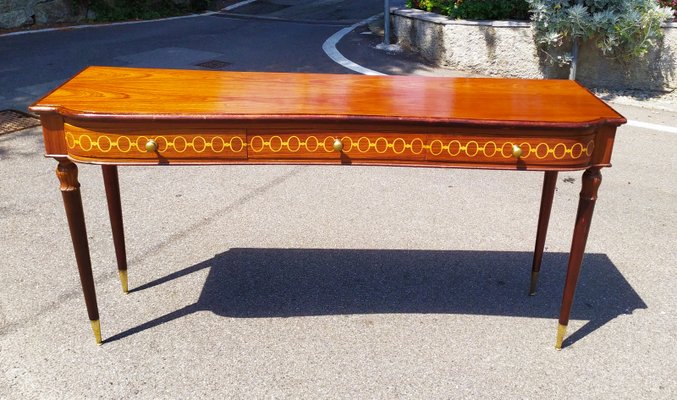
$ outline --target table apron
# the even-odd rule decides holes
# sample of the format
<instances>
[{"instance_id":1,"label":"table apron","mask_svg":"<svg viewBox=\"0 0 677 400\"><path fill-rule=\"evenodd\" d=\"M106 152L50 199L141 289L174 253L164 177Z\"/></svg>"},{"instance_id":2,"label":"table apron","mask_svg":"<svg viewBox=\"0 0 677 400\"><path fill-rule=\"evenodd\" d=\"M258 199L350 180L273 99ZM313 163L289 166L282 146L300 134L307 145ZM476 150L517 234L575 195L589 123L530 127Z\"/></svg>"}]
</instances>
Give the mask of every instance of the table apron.
<instances>
[{"instance_id":1,"label":"table apron","mask_svg":"<svg viewBox=\"0 0 677 400\"><path fill-rule=\"evenodd\" d=\"M65 122L62 133L68 157L79 162L110 164L192 164L286 163L301 164L411 165L445 167L511 169L560 170L583 169L591 165L597 142L597 132L589 129L577 130L560 130L555 133L549 130L524 128L507 130L457 128L435 129L416 131L385 129L379 131L355 129L323 129L229 128L212 124L208 126L174 126L170 124L151 125L105 124L85 125ZM147 150L146 145L151 140L157 144L157 151ZM514 146L520 147L521 155L516 158L513 153ZM338 151L334 146L338 140L342 149Z\"/></svg>"}]
</instances>

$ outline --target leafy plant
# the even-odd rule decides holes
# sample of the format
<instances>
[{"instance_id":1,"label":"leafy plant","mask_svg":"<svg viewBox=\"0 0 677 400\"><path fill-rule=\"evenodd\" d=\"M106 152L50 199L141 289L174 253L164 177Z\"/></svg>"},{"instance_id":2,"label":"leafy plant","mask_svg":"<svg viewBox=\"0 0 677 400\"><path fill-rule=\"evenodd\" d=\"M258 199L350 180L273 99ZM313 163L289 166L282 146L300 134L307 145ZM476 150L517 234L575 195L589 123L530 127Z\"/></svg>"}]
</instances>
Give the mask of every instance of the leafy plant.
<instances>
[{"instance_id":1,"label":"leafy plant","mask_svg":"<svg viewBox=\"0 0 677 400\"><path fill-rule=\"evenodd\" d=\"M659 4L664 7L668 7L673 9L675 18L677 21L677 0L658 0Z\"/></svg>"},{"instance_id":2,"label":"leafy plant","mask_svg":"<svg viewBox=\"0 0 677 400\"><path fill-rule=\"evenodd\" d=\"M525 20L529 18L528 14L529 6L525 0L407 0L407 6L411 8L416 8L449 16L453 18L477 20L485 20L518 19Z\"/></svg>"},{"instance_id":3,"label":"leafy plant","mask_svg":"<svg viewBox=\"0 0 677 400\"><path fill-rule=\"evenodd\" d=\"M662 35L661 23L673 19L673 10L667 7L663 7L655 0L581 0L577 1L549 0L528 0L532 14L531 19L536 32L537 42L547 47L559 47L566 43L573 43L576 47L580 40L591 40L607 56L621 60L644 56ZM569 56L559 61L570 62L573 57Z\"/></svg>"}]
</instances>

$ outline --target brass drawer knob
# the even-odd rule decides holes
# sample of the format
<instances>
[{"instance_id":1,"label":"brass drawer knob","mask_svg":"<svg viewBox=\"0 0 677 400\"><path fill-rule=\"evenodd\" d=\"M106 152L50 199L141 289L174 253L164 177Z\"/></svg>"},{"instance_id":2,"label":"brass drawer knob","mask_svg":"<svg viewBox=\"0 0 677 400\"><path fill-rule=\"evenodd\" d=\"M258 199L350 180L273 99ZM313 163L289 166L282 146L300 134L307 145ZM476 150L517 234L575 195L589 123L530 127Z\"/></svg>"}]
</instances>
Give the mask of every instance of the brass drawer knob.
<instances>
[{"instance_id":1,"label":"brass drawer knob","mask_svg":"<svg viewBox=\"0 0 677 400\"><path fill-rule=\"evenodd\" d=\"M338 138L334 140L333 146L334 150L338 152L341 152L343 149L343 145L342 141Z\"/></svg>"},{"instance_id":2,"label":"brass drawer knob","mask_svg":"<svg viewBox=\"0 0 677 400\"><path fill-rule=\"evenodd\" d=\"M158 145L156 141L152 139L151 139L147 141L145 147L148 153L149 152L156 152L158 148Z\"/></svg>"},{"instance_id":3,"label":"brass drawer knob","mask_svg":"<svg viewBox=\"0 0 677 400\"><path fill-rule=\"evenodd\" d=\"M512 147L512 154L515 158L519 159L522 155L523 152L519 145L514 144Z\"/></svg>"}]
</instances>

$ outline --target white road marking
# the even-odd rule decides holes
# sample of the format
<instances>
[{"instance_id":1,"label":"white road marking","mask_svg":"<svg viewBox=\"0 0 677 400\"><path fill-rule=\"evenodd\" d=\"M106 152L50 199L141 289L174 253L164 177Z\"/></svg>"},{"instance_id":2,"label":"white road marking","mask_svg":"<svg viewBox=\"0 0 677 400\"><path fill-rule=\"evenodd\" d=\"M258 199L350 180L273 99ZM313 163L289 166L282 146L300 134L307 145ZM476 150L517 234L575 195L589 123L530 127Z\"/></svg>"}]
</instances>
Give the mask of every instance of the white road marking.
<instances>
[{"instance_id":1,"label":"white road marking","mask_svg":"<svg viewBox=\"0 0 677 400\"><path fill-rule=\"evenodd\" d=\"M366 68L357 64L349 60L340 53L336 47L337 43L346 35L358 27L370 23L383 15L381 13L356 23L348 27L342 29L331 36L325 41L322 47L323 51L335 62L344 67L364 75L388 75L383 73Z\"/></svg>"},{"instance_id":2,"label":"white road marking","mask_svg":"<svg viewBox=\"0 0 677 400\"><path fill-rule=\"evenodd\" d=\"M659 131L673 133L677 133L677 127L670 126L666 125L650 123L639 121L632 120L628 120L627 125L646 129Z\"/></svg>"},{"instance_id":3,"label":"white road marking","mask_svg":"<svg viewBox=\"0 0 677 400\"><path fill-rule=\"evenodd\" d=\"M245 0L240 2L239 2L226 7L221 10L222 11L229 11L254 2L258 0Z\"/></svg>"}]
</instances>

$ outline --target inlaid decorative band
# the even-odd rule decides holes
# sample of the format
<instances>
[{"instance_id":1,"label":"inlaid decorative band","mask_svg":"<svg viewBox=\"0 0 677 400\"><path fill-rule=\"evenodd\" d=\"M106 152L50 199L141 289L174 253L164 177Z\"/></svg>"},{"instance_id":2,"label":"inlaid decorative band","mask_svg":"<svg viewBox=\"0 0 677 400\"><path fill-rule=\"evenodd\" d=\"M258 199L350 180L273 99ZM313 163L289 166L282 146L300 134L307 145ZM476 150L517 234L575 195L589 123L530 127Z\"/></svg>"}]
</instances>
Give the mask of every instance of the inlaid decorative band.
<instances>
[{"instance_id":1,"label":"inlaid decorative band","mask_svg":"<svg viewBox=\"0 0 677 400\"><path fill-rule=\"evenodd\" d=\"M424 138L415 137L409 140L400 137L392 139L381 137L375 137L326 136L319 139L315 136L305 136L303 140L299 136L293 135L284 138L278 135L267 137L257 135L249 138L248 142L250 152L255 153L270 152L274 153L285 152L295 153L301 150L308 153L321 152L330 153L335 152L333 144L336 139L340 139L344 146L343 153L355 152L364 154L372 151L381 154L391 153L398 155L408 151L415 155L419 155L423 153L438 157L481 157L492 158L499 155L503 158L508 159L513 157L513 145L518 145L523 151L521 158L526 159L533 157L541 160L550 157L560 161L566 157L576 160L583 156L589 157L593 154L594 146L594 140L589 140L585 145L579 141L572 144L560 143L552 144L544 142L537 143L504 141L498 143L494 141L480 142L473 140L447 140L435 139L426 144Z\"/></svg>"},{"instance_id":2,"label":"inlaid decorative band","mask_svg":"<svg viewBox=\"0 0 677 400\"><path fill-rule=\"evenodd\" d=\"M132 152L147 153L146 144L151 139L157 141L159 153L170 150L180 154L190 149L198 154L207 151L213 153L220 153L224 152L235 153L246 151L246 144L244 139L239 136L224 137L216 135L206 138L199 135L191 135L187 137L176 135L167 136L161 135L151 135L147 136L141 135L132 137L121 135L110 136L98 133L94 139L86 134L76 134L66 131L65 136L67 147L72 150L77 149L87 152L95 149L99 152L106 153L113 151L124 153Z\"/></svg>"},{"instance_id":3,"label":"inlaid decorative band","mask_svg":"<svg viewBox=\"0 0 677 400\"><path fill-rule=\"evenodd\" d=\"M505 159L513 158L513 145L519 146L522 150L521 159L533 158L541 160L551 157L556 160L569 159L576 160L584 156L591 157L594 150L594 140L589 140L586 145L581 142L563 143L501 141L451 140L435 139L428 141L423 137L404 138L400 137L346 136L298 135L250 136L247 141L240 135L210 135L206 137L201 135L141 135L135 136L97 134L93 136L66 131L65 136L67 147L71 150L78 150L89 152L95 149L101 153L117 152L126 153L130 152L147 153L146 144L151 139L158 143L158 152L172 151L180 154L188 150L197 153L208 151L212 153L240 153L249 151L253 153L336 153L333 144L338 137L344 145L343 152L357 154L375 153L386 156L390 154L397 156L407 152L411 154L445 158L465 157L470 158L477 157L492 158L500 156Z\"/></svg>"},{"instance_id":4,"label":"inlaid decorative band","mask_svg":"<svg viewBox=\"0 0 677 400\"><path fill-rule=\"evenodd\" d=\"M249 138L249 150L254 153L269 152L275 153L284 152L296 153L300 150L311 153L319 152L332 153L336 151L333 146L334 141L338 138L344 143L343 152L347 153L352 152L367 153L371 151L381 154L391 151L395 154L401 154L408 150L417 155L425 151L426 145L423 138L415 138L408 142L401 138L396 138L391 141L387 138L383 137L372 138L365 136L354 139L349 136L338 137L332 136L319 137L312 135L303 137L303 139L298 136L294 135L282 137L277 135L266 138L257 135Z\"/></svg>"},{"instance_id":5,"label":"inlaid decorative band","mask_svg":"<svg viewBox=\"0 0 677 400\"><path fill-rule=\"evenodd\" d=\"M471 157L482 156L488 158L494 157L498 154L503 158L508 159L513 157L513 146L516 145L522 149L521 159L527 159L533 157L542 160L550 156L557 160L561 160L568 156L568 158L576 160L583 156L589 157L593 154L594 146L594 140L589 140L585 146L580 142L576 142L570 145L561 142L551 145L550 143L542 142L536 144L524 141L520 142L516 142L506 141L499 144L493 141L489 141L482 143L472 140L464 142L457 140L453 140L446 142L439 139L434 139L424 148L433 156L442 156L457 157L462 156Z\"/></svg>"}]
</instances>

